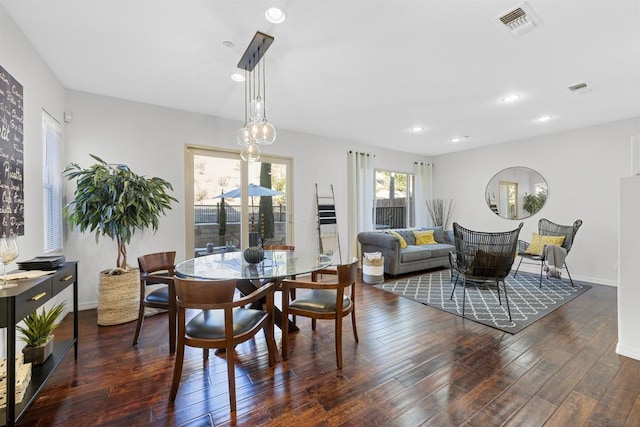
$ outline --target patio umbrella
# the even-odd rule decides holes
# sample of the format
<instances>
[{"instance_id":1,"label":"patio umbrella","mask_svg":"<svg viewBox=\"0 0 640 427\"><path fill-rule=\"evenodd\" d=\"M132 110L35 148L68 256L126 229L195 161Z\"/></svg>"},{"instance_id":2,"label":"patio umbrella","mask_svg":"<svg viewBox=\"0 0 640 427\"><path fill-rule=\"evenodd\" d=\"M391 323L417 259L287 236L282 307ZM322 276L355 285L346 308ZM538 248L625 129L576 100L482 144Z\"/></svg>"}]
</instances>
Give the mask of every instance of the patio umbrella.
<instances>
[{"instance_id":1,"label":"patio umbrella","mask_svg":"<svg viewBox=\"0 0 640 427\"><path fill-rule=\"evenodd\" d=\"M252 197L272 196L284 194L284 193L273 189L260 186L253 184L248 184L248 196L254 198ZM226 192L214 197L215 198L239 198L241 195L241 188L237 188Z\"/></svg>"},{"instance_id":2,"label":"patio umbrella","mask_svg":"<svg viewBox=\"0 0 640 427\"><path fill-rule=\"evenodd\" d=\"M254 221L253 213L254 207L254 202L253 198L255 197L272 196L284 194L283 192L275 190L265 187L253 184L249 184L247 193L251 200L252 216L251 221L253 225ZM214 197L215 198L237 198L241 197L241 188L237 188L226 192Z\"/></svg>"}]
</instances>

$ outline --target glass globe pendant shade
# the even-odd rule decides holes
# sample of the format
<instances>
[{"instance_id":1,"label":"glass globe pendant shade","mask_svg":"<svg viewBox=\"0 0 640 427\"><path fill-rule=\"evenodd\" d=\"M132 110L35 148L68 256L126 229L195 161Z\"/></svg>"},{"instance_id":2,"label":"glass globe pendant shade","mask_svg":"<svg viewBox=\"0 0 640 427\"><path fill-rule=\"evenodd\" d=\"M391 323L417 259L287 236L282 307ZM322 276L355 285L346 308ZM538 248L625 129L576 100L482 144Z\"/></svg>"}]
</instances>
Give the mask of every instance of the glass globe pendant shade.
<instances>
[{"instance_id":1,"label":"glass globe pendant shade","mask_svg":"<svg viewBox=\"0 0 640 427\"><path fill-rule=\"evenodd\" d=\"M253 143L248 143L243 149L240 154L243 161L253 162L259 160L261 152L257 144Z\"/></svg>"},{"instance_id":2,"label":"glass globe pendant shade","mask_svg":"<svg viewBox=\"0 0 640 427\"><path fill-rule=\"evenodd\" d=\"M245 128L247 131L248 138L250 139L250 142L254 142L259 143L258 138L258 137L261 133L261 126L262 122L253 122L253 121L246 124Z\"/></svg>"},{"instance_id":3,"label":"glass globe pendant shade","mask_svg":"<svg viewBox=\"0 0 640 427\"><path fill-rule=\"evenodd\" d=\"M266 145L272 144L276 139L276 131L275 127L265 120L264 122L260 123L259 124L256 140L259 143Z\"/></svg>"},{"instance_id":4,"label":"glass globe pendant shade","mask_svg":"<svg viewBox=\"0 0 640 427\"><path fill-rule=\"evenodd\" d=\"M249 144L252 140L251 139L251 135L249 129L246 127L245 127L238 129L236 141L239 146L245 146Z\"/></svg>"},{"instance_id":5,"label":"glass globe pendant shade","mask_svg":"<svg viewBox=\"0 0 640 427\"><path fill-rule=\"evenodd\" d=\"M256 99L251 100L249 110L249 117L252 122L262 122L264 119L264 103L260 97Z\"/></svg>"}]
</instances>

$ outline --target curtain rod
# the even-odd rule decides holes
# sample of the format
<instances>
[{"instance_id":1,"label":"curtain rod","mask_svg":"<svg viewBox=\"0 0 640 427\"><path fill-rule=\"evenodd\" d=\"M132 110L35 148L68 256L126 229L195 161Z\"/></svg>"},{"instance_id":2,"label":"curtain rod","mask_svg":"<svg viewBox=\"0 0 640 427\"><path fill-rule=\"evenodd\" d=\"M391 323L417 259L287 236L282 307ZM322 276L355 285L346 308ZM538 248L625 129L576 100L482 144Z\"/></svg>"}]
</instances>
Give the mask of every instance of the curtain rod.
<instances>
[{"instance_id":1,"label":"curtain rod","mask_svg":"<svg viewBox=\"0 0 640 427\"><path fill-rule=\"evenodd\" d=\"M357 154L362 155L375 157L375 154L364 153L350 150L348 153L353 154Z\"/></svg>"}]
</instances>

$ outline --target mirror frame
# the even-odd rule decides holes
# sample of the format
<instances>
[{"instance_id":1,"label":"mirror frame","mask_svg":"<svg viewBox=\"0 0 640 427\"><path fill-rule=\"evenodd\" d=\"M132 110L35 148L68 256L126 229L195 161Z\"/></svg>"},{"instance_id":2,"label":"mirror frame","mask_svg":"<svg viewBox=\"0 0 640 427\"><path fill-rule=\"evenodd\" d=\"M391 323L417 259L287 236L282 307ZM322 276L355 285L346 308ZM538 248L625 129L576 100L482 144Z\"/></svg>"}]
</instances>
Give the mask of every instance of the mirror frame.
<instances>
[{"instance_id":1,"label":"mirror frame","mask_svg":"<svg viewBox=\"0 0 640 427\"><path fill-rule=\"evenodd\" d=\"M485 201L492 212L504 219L519 220L527 218L537 213L543 208L548 196L548 186L544 177L536 170L523 166L512 166L504 169L495 174L489 181L485 190ZM526 210L524 206L533 204L533 211Z\"/></svg>"}]
</instances>

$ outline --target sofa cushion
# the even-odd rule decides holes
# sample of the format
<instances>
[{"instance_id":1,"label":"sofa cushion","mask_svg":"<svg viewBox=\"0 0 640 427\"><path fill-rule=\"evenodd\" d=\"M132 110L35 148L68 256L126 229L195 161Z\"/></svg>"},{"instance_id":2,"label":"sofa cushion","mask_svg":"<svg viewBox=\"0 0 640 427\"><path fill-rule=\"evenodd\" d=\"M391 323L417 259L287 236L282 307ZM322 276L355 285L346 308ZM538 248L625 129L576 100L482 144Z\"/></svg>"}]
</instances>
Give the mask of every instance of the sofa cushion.
<instances>
[{"instance_id":1,"label":"sofa cushion","mask_svg":"<svg viewBox=\"0 0 640 427\"><path fill-rule=\"evenodd\" d=\"M407 244L408 245L414 245L416 244L416 240L412 230L410 229L395 229L394 231L396 232L403 237Z\"/></svg>"},{"instance_id":2,"label":"sofa cushion","mask_svg":"<svg viewBox=\"0 0 640 427\"><path fill-rule=\"evenodd\" d=\"M421 227L420 230L434 230L434 240L439 243L447 243L445 237L445 235L444 230L442 226L438 226L436 227Z\"/></svg>"},{"instance_id":3,"label":"sofa cushion","mask_svg":"<svg viewBox=\"0 0 640 427\"><path fill-rule=\"evenodd\" d=\"M445 243L436 243L438 244L433 244L421 247L426 247L432 253L431 257L434 258L444 257L448 257L450 252L455 251L455 246Z\"/></svg>"},{"instance_id":4,"label":"sofa cushion","mask_svg":"<svg viewBox=\"0 0 640 427\"><path fill-rule=\"evenodd\" d=\"M400 256L402 264L403 263L422 260L432 258L434 252L430 250L434 245L423 245L419 246L415 245L408 245L406 248L402 249Z\"/></svg>"}]
</instances>

